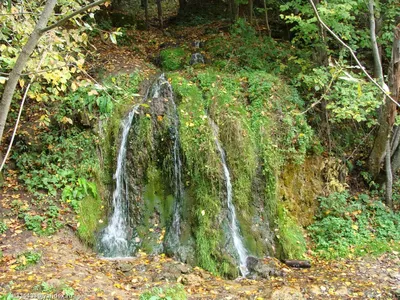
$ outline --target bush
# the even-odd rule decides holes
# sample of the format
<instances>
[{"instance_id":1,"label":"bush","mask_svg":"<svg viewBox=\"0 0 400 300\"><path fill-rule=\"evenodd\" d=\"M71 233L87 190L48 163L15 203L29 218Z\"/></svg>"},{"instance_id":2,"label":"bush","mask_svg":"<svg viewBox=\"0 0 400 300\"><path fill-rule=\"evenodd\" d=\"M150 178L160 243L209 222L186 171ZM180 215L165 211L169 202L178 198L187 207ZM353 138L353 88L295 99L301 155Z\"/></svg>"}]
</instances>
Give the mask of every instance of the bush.
<instances>
[{"instance_id":1,"label":"bush","mask_svg":"<svg viewBox=\"0 0 400 300\"><path fill-rule=\"evenodd\" d=\"M167 71L171 71L179 69L183 66L188 57L187 53L186 52L183 48L169 48L171 49L166 49L161 51L160 54L161 64L162 68L166 70Z\"/></svg>"},{"instance_id":2,"label":"bush","mask_svg":"<svg viewBox=\"0 0 400 300\"><path fill-rule=\"evenodd\" d=\"M339 257L348 257L355 254L360 255L369 253L374 254L378 254L388 250L394 247L399 247L400 237L400 214L392 211L385 206L381 201L372 199L367 194L362 194L352 197L346 192L341 193L335 193L327 197L320 197L320 206L315 223L308 227L311 236L315 244L315 248L317 252L321 257L331 259Z\"/></svg>"}]
</instances>

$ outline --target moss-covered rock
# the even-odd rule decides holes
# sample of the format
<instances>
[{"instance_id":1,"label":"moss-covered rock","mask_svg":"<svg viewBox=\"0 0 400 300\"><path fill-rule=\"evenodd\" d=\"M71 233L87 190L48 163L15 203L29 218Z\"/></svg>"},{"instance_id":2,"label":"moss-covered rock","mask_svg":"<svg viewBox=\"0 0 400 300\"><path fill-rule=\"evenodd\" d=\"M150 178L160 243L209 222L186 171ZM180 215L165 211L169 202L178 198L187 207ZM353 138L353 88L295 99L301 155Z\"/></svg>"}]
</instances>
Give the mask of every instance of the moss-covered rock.
<instances>
[{"instance_id":1,"label":"moss-covered rock","mask_svg":"<svg viewBox=\"0 0 400 300\"><path fill-rule=\"evenodd\" d=\"M188 63L190 58L190 54L184 48L180 47L175 47L177 48L168 48L160 51L160 59L161 67L166 71L172 71L177 70L181 68L186 64Z\"/></svg>"}]
</instances>

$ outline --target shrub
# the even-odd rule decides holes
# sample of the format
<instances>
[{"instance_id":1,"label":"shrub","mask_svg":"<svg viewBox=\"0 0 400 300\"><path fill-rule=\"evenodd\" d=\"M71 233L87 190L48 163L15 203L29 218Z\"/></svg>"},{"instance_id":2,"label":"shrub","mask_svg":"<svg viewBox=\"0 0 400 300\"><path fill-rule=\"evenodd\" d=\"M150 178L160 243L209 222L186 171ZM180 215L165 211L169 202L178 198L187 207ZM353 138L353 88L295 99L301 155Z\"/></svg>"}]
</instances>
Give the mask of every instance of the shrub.
<instances>
[{"instance_id":1,"label":"shrub","mask_svg":"<svg viewBox=\"0 0 400 300\"><path fill-rule=\"evenodd\" d=\"M400 237L400 214L394 212L389 209L379 200L371 199L367 194L362 194L352 197L346 192L341 193L334 193L327 197L322 197L319 199L320 207L314 223L308 227L311 236L315 244L315 249L320 256L327 258L347 257L355 254L360 255L368 253L378 254L391 249L393 247L399 247Z\"/></svg>"}]
</instances>

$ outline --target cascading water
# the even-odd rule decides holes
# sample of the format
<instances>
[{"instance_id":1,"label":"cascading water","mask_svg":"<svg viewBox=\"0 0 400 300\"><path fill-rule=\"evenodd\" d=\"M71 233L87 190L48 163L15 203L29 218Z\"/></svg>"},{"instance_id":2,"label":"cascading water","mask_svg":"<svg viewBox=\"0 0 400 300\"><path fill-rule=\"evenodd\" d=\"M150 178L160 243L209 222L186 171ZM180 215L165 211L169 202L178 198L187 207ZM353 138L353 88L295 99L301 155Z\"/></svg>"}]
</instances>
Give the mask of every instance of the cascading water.
<instances>
[{"instance_id":1,"label":"cascading water","mask_svg":"<svg viewBox=\"0 0 400 300\"><path fill-rule=\"evenodd\" d=\"M123 121L121 125L122 129L122 135L117 162L117 168L114 177L116 184L113 194L113 200L112 202L113 212L108 225L103 231L98 246L99 252L106 257L126 257L132 255L132 229L130 228L129 215L128 190L125 168L127 142L129 133L135 113L140 105L136 105L126 118ZM183 194L183 187L181 174L182 164L180 157L179 130L179 122L177 110L173 95L172 88L169 82L165 78L163 73L153 84L147 91L146 99L152 99L161 98L169 101L172 112L168 114L172 121L172 126L170 130L173 143L174 182L175 194L175 204L173 216L172 229L174 235L178 237L180 233L180 213L181 201Z\"/></svg>"},{"instance_id":2,"label":"cascading water","mask_svg":"<svg viewBox=\"0 0 400 300\"><path fill-rule=\"evenodd\" d=\"M205 63L204 56L200 53L195 53L193 54L192 54L191 58L189 63L191 64L189 65L199 64L203 64Z\"/></svg>"},{"instance_id":3,"label":"cascading water","mask_svg":"<svg viewBox=\"0 0 400 300\"><path fill-rule=\"evenodd\" d=\"M117 161L117 166L116 171L113 177L116 183L115 189L113 193L113 199L112 203L113 211L109 224L103 231L99 244L99 248L103 256L108 257L126 257L131 255L130 242L131 237L128 235L131 230L129 224L128 194L127 182L125 176L126 146L130 129L131 127L134 116L137 112L139 105L136 105L124 120L121 125L122 129L122 136Z\"/></svg>"},{"instance_id":4,"label":"cascading water","mask_svg":"<svg viewBox=\"0 0 400 300\"><path fill-rule=\"evenodd\" d=\"M175 202L173 214L172 227L173 233L176 237L180 235L180 220L181 202L183 195L184 190L182 180L182 163L180 155L180 150L179 123L179 119L176 104L174 100L174 97L171 84L167 81L163 73L156 81L150 93L149 97L154 99L155 98L161 98L165 99L169 101L172 108L172 111L168 114L172 121L172 126L170 129L171 136L173 141L173 153L174 175L174 191Z\"/></svg>"},{"instance_id":5,"label":"cascading water","mask_svg":"<svg viewBox=\"0 0 400 300\"><path fill-rule=\"evenodd\" d=\"M220 154L223 168L226 185L227 199L227 203L230 220L229 228L230 227L233 240L235 248L238 254L240 263L239 268L242 275L244 277L249 273L246 262L248 256L247 251L243 243L242 238L239 232L238 222L234 205L232 201L233 194L231 181L230 174L226 161L225 153L219 141L218 136L218 132L219 130L216 124L210 119L209 119L212 129L214 137L215 143Z\"/></svg>"}]
</instances>

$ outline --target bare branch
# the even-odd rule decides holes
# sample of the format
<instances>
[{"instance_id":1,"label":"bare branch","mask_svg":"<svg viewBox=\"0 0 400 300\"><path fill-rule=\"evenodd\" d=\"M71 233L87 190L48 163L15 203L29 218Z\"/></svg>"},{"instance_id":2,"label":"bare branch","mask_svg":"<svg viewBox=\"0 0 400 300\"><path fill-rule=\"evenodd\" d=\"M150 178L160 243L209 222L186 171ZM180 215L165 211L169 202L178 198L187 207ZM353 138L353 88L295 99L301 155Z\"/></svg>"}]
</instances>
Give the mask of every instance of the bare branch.
<instances>
[{"instance_id":1,"label":"bare branch","mask_svg":"<svg viewBox=\"0 0 400 300\"><path fill-rule=\"evenodd\" d=\"M82 13L91 8L106 2L106 0L99 0L81 8L67 16L55 23L43 29L42 32L43 33L53 29L59 26L60 26L70 19Z\"/></svg>"},{"instance_id":2,"label":"bare branch","mask_svg":"<svg viewBox=\"0 0 400 300\"><path fill-rule=\"evenodd\" d=\"M21 103L17 119L14 128L10 143L9 144L7 151L0 166L0 173L4 167L9 155L10 154L14 139L16 135L17 130L21 116L26 98L32 82L36 79L33 77L27 86L24 94ZM37 71L40 68L46 55L46 53L44 53L37 67Z\"/></svg>"},{"instance_id":3,"label":"bare branch","mask_svg":"<svg viewBox=\"0 0 400 300\"><path fill-rule=\"evenodd\" d=\"M315 5L312 0L309 0L310 4L311 4L318 21L335 39L342 45L347 49L348 49L351 55L355 60L357 64L370 81L380 89L392 102L396 104L396 106L400 107L400 105L395 99L391 97L388 91L373 79L371 75L366 71L364 67L360 62L352 49L337 35L325 24L321 18Z\"/></svg>"}]
</instances>

